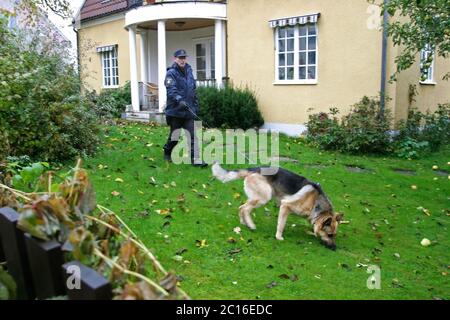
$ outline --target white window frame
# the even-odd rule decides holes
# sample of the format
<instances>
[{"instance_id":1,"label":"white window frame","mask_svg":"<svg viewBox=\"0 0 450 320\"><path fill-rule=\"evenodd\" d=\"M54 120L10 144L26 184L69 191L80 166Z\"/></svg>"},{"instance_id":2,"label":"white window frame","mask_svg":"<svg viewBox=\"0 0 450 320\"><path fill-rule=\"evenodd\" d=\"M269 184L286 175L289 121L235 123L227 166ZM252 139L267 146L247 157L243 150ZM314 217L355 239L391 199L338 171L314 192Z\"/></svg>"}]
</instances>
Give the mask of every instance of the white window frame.
<instances>
[{"instance_id":1,"label":"white window frame","mask_svg":"<svg viewBox=\"0 0 450 320\"><path fill-rule=\"evenodd\" d=\"M319 33L318 22L306 24L306 26L310 25L314 25L316 30L316 47L314 51L316 52L316 62L315 60L316 75L315 79L299 79L299 72L300 64L299 66L300 43L300 27L305 26L305 24L298 24L293 26L286 25L285 27L294 27L294 80L280 80L279 77L279 28L284 28L282 27L278 27L274 28L275 36L274 34L275 44L275 81L272 83L275 85L314 85L318 83L319 75L319 67L318 69L319 61L319 52L318 48L319 38ZM306 45L306 58L308 62L308 39ZM307 34L306 39L310 38ZM308 63L305 67L308 68Z\"/></svg>"},{"instance_id":2,"label":"white window frame","mask_svg":"<svg viewBox=\"0 0 450 320\"><path fill-rule=\"evenodd\" d=\"M211 57L212 49L215 45L215 42L214 37L204 37L206 38L201 38L193 39L193 44L194 62L192 63L194 67L194 76L197 81L197 75L197 54L196 47L199 43L205 45L206 49L205 56L206 54L206 76L205 74L206 79L214 79L211 74L212 70L216 70L214 65L214 68L212 68L212 61ZM214 57L213 62L215 58L216 57ZM201 81L203 80L198 80Z\"/></svg>"},{"instance_id":3,"label":"white window frame","mask_svg":"<svg viewBox=\"0 0 450 320\"><path fill-rule=\"evenodd\" d=\"M119 88L119 78L118 55L118 48L116 44L112 50L105 51L100 53L101 64L102 70L102 88ZM114 67L113 65L114 59L116 63ZM114 75L114 69L116 69L116 75ZM107 84L107 80L110 80L110 84ZM109 62L107 67L106 62ZM109 72L109 74L105 73Z\"/></svg>"},{"instance_id":4,"label":"white window frame","mask_svg":"<svg viewBox=\"0 0 450 320\"><path fill-rule=\"evenodd\" d=\"M435 78L434 80L435 72L435 53L433 49L432 51L429 44L425 48L420 51L420 70L419 68L420 76L420 84L429 85L435 85L436 83ZM427 76L428 75L427 79L423 80L422 79L422 67L423 61L425 61L431 54L432 58L432 62L428 70Z\"/></svg>"}]
</instances>

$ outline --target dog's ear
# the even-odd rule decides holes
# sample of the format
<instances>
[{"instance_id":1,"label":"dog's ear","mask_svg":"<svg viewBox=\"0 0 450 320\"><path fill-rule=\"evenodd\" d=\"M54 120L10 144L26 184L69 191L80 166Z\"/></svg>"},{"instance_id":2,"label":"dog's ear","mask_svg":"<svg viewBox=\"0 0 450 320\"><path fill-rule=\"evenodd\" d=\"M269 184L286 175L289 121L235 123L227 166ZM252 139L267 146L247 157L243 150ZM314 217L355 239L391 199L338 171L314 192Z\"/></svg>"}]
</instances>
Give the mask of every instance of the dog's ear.
<instances>
[{"instance_id":1,"label":"dog's ear","mask_svg":"<svg viewBox=\"0 0 450 320\"><path fill-rule=\"evenodd\" d=\"M337 222L339 223L343 220L344 214L342 213L337 213L335 217Z\"/></svg>"},{"instance_id":2,"label":"dog's ear","mask_svg":"<svg viewBox=\"0 0 450 320\"><path fill-rule=\"evenodd\" d=\"M330 226L332 221L332 217L328 217L323 223L323 226Z\"/></svg>"}]
</instances>

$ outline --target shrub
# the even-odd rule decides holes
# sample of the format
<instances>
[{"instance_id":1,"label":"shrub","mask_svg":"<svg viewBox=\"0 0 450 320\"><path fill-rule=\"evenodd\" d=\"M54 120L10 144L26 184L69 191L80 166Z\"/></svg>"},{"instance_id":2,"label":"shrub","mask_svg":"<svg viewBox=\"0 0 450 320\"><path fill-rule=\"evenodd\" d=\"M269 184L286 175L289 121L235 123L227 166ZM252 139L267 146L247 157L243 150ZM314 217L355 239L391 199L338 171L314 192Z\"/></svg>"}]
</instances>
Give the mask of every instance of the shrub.
<instances>
[{"instance_id":1,"label":"shrub","mask_svg":"<svg viewBox=\"0 0 450 320\"><path fill-rule=\"evenodd\" d=\"M131 104L131 93L130 82L128 81L125 85L119 88L109 89L103 89L99 95L94 91L86 94L86 98L92 103L91 107L96 116L103 121L113 119L120 118L122 113L125 112L126 106L127 105Z\"/></svg>"},{"instance_id":2,"label":"shrub","mask_svg":"<svg viewBox=\"0 0 450 320\"><path fill-rule=\"evenodd\" d=\"M340 112L335 108L330 108L330 113L321 112L317 114L313 114L309 116L308 127L308 133L307 140L312 144L318 147L328 150L338 150L342 147L342 143L343 131L339 124L339 121L336 115Z\"/></svg>"},{"instance_id":3,"label":"shrub","mask_svg":"<svg viewBox=\"0 0 450 320\"><path fill-rule=\"evenodd\" d=\"M433 113L428 112L424 114L414 109L409 111L406 121L400 121L398 125L398 131L397 135L392 135L390 130L391 116L389 110L385 110L384 115L380 114L379 99L363 97L363 99L352 107L350 113L339 120L337 116L338 112L337 108L331 108L329 113L309 114L307 140L311 144L326 150L334 150L351 153L367 153L384 154L392 152L397 156L403 158L418 158L429 152L438 150L441 146L450 142L450 104L439 105L437 111Z\"/></svg>"},{"instance_id":4,"label":"shrub","mask_svg":"<svg viewBox=\"0 0 450 320\"><path fill-rule=\"evenodd\" d=\"M259 127L263 125L264 121L259 110L255 94L249 89L235 88L228 84L224 89L218 89L214 87L201 87L197 89L197 95L199 99L199 106L200 108L199 117L205 122L204 125L217 128L246 129Z\"/></svg>"},{"instance_id":5,"label":"shrub","mask_svg":"<svg viewBox=\"0 0 450 320\"><path fill-rule=\"evenodd\" d=\"M24 45L25 39L18 33L13 33L6 28L5 20L0 18L0 80L0 125L2 129L0 135L7 138L6 143L10 155L28 155L32 158L46 161L64 160L72 158L77 155L92 154L96 149L99 142L97 120L90 110L86 99L79 96L80 83L74 65L65 61L62 55L65 51L46 51L36 42L31 41L28 45Z\"/></svg>"},{"instance_id":6,"label":"shrub","mask_svg":"<svg viewBox=\"0 0 450 320\"><path fill-rule=\"evenodd\" d=\"M434 113L426 112L425 114L415 109L409 110L406 121L400 121L398 125L398 134L394 139L394 148L395 152L399 157L406 158L417 158L426 153L436 151L443 145L450 143L450 104L440 104Z\"/></svg>"},{"instance_id":7,"label":"shrub","mask_svg":"<svg viewBox=\"0 0 450 320\"><path fill-rule=\"evenodd\" d=\"M391 118L390 113L387 109L382 116L380 113L380 101L375 98L363 97L361 101L352 106L350 113L343 117L341 121L337 118L338 110L335 108L331 108L329 113L322 113L310 115L308 123L308 133L307 140L311 143L321 148L328 150L335 150L352 153L386 153L389 149L390 140L389 129Z\"/></svg>"}]
</instances>

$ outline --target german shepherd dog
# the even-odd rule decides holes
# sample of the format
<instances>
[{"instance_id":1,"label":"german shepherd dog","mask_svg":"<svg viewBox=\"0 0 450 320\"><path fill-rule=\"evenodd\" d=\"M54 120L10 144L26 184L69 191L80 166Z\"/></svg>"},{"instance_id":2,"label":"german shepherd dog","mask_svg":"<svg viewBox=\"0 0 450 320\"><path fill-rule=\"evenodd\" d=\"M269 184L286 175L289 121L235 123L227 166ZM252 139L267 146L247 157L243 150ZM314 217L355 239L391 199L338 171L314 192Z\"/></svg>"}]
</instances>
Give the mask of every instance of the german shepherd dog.
<instances>
[{"instance_id":1,"label":"german shepherd dog","mask_svg":"<svg viewBox=\"0 0 450 320\"><path fill-rule=\"evenodd\" d=\"M276 234L276 239L284 241L283 232L289 213L293 212L308 219L313 226L315 236L320 238L323 244L328 248L334 250L336 249L336 237L338 226L343 217L343 213L334 213L331 202L323 191L320 185L292 172L282 168L277 168L276 172L269 175L264 175L261 167L230 171L225 170L216 162L212 167L213 176L224 183L242 178L244 178L244 190L248 198L245 204L239 207L239 215L241 224L248 226L251 230L257 229L251 217L251 211L265 204L275 197L280 208L278 218L278 222Z\"/></svg>"}]
</instances>

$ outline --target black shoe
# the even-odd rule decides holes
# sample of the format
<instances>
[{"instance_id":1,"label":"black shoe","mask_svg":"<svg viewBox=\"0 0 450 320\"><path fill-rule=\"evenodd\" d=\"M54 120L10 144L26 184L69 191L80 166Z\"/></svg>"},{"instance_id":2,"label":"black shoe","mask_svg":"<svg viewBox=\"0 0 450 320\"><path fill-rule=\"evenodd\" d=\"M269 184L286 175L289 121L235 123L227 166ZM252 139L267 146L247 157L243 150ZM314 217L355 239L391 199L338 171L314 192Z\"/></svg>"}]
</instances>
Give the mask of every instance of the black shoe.
<instances>
[{"instance_id":1,"label":"black shoe","mask_svg":"<svg viewBox=\"0 0 450 320\"><path fill-rule=\"evenodd\" d=\"M172 154L168 154L164 153L164 160L170 162L172 162L171 155Z\"/></svg>"},{"instance_id":2,"label":"black shoe","mask_svg":"<svg viewBox=\"0 0 450 320\"><path fill-rule=\"evenodd\" d=\"M196 162L192 161L192 166L196 167L200 167L203 168L208 166L208 164L202 161L203 162L194 163Z\"/></svg>"}]
</instances>

